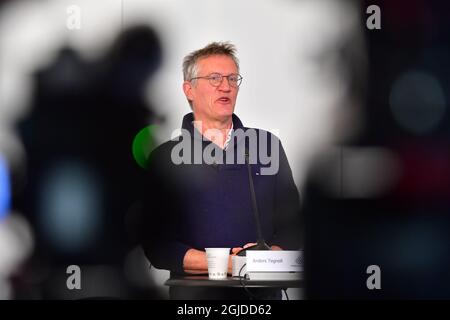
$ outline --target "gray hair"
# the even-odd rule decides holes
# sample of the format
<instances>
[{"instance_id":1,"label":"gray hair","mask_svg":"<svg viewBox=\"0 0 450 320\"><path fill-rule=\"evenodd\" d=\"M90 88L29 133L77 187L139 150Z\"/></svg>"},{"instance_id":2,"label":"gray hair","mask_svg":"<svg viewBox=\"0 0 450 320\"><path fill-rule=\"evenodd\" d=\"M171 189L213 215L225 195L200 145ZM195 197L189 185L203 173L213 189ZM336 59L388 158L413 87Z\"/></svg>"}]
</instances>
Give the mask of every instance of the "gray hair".
<instances>
[{"instance_id":1,"label":"gray hair","mask_svg":"<svg viewBox=\"0 0 450 320\"><path fill-rule=\"evenodd\" d=\"M188 81L193 78L197 76L198 69L198 65L197 63L199 59L207 57L214 55L224 55L228 56L233 59L235 63L238 70L239 70L239 62L236 56L236 49L234 45L230 43L226 42L212 42L205 47L201 49L192 52L185 57L183 61L183 76L185 81Z\"/></svg>"}]
</instances>

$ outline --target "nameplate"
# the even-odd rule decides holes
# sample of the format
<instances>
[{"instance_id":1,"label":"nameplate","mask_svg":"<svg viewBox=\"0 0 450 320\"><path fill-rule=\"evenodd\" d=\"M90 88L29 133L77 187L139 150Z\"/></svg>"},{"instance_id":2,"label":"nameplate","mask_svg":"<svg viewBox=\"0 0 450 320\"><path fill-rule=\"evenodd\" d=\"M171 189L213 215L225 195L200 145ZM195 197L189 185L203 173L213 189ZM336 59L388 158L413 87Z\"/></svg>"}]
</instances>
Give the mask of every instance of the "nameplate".
<instances>
[{"instance_id":1,"label":"nameplate","mask_svg":"<svg viewBox=\"0 0 450 320\"><path fill-rule=\"evenodd\" d=\"M303 251L279 250L269 250L265 251L255 250L248 250L246 253L246 268L247 272L299 272L303 271Z\"/></svg>"}]
</instances>

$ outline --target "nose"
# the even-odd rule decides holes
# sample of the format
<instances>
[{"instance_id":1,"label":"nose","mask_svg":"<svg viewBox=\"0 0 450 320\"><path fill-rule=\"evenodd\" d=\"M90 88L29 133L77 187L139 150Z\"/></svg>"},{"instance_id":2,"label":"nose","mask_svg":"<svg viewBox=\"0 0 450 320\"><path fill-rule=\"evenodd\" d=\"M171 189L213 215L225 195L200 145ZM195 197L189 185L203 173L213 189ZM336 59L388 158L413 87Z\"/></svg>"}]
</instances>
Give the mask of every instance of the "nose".
<instances>
[{"instance_id":1,"label":"nose","mask_svg":"<svg viewBox=\"0 0 450 320\"><path fill-rule=\"evenodd\" d=\"M220 91L224 91L227 92L231 91L231 87L229 83L229 81L227 77L223 77L222 81L218 88Z\"/></svg>"}]
</instances>

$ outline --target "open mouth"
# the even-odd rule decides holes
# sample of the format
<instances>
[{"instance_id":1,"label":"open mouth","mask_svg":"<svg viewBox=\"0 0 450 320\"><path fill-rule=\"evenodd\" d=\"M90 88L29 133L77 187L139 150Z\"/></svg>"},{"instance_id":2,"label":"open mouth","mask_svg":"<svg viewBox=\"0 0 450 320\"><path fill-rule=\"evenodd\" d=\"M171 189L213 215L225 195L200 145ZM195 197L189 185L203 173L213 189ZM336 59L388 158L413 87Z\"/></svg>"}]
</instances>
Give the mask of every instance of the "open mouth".
<instances>
[{"instance_id":1,"label":"open mouth","mask_svg":"<svg viewBox=\"0 0 450 320\"><path fill-rule=\"evenodd\" d=\"M221 103L222 103L226 104L231 102L231 99L226 97L222 97L217 100Z\"/></svg>"}]
</instances>

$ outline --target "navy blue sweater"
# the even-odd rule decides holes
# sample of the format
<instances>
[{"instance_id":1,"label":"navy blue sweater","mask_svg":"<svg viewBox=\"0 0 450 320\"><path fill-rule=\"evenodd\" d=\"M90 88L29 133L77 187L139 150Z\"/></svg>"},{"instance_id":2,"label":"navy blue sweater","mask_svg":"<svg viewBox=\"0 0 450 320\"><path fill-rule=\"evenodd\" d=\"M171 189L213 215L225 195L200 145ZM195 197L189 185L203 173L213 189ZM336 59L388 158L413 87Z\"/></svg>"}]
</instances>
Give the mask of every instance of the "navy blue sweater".
<instances>
[{"instance_id":1,"label":"navy blue sweater","mask_svg":"<svg viewBox=\"0 0 450 320\"><path fill-rule=\"evenodd\" d=\"M231 143L226 151L216 148L217 155L223 157L223 164L218 161L214 164L193 164L195 139L199 139L196 144L203 149L214 146L212 142L203 138L193 125L193 113L188 113L183 120L182 127L189 134L184 141L191 149L190 159L184 152L178 152L181 145L182 137L164 143L154 150L149 159L149 169L148 186L145 191L145 204L143 212L144 217L141 227L143 249L147 257L154 266L161 269L167 269L177 273L183 273L183 259L186 251L192 248L203 250L207 247L239 247L257 240L256 224L252 208L247 165L235 162L243 145L248 154L253 148L249 147L249 140L233 134ZM270 151L274 141L279 144L279 168L277 174L267 175L260 174L262 168L271 166L257 156L256 162L251 167L263 235L269 245L278 245L285 249L298 249L301 245L301 238L299 214L299 197L285 153L278 139L266 131L253 128L259 145L261 135L266 135L267 139L261 140ZM176 165L171 158L172 154L179 154L192 161ZM233 125L236 133L240 129L247 131L237 116L233 114ZM226 155L234 150L234 163L227 164Z\"/></svg>"}]
</instances>

